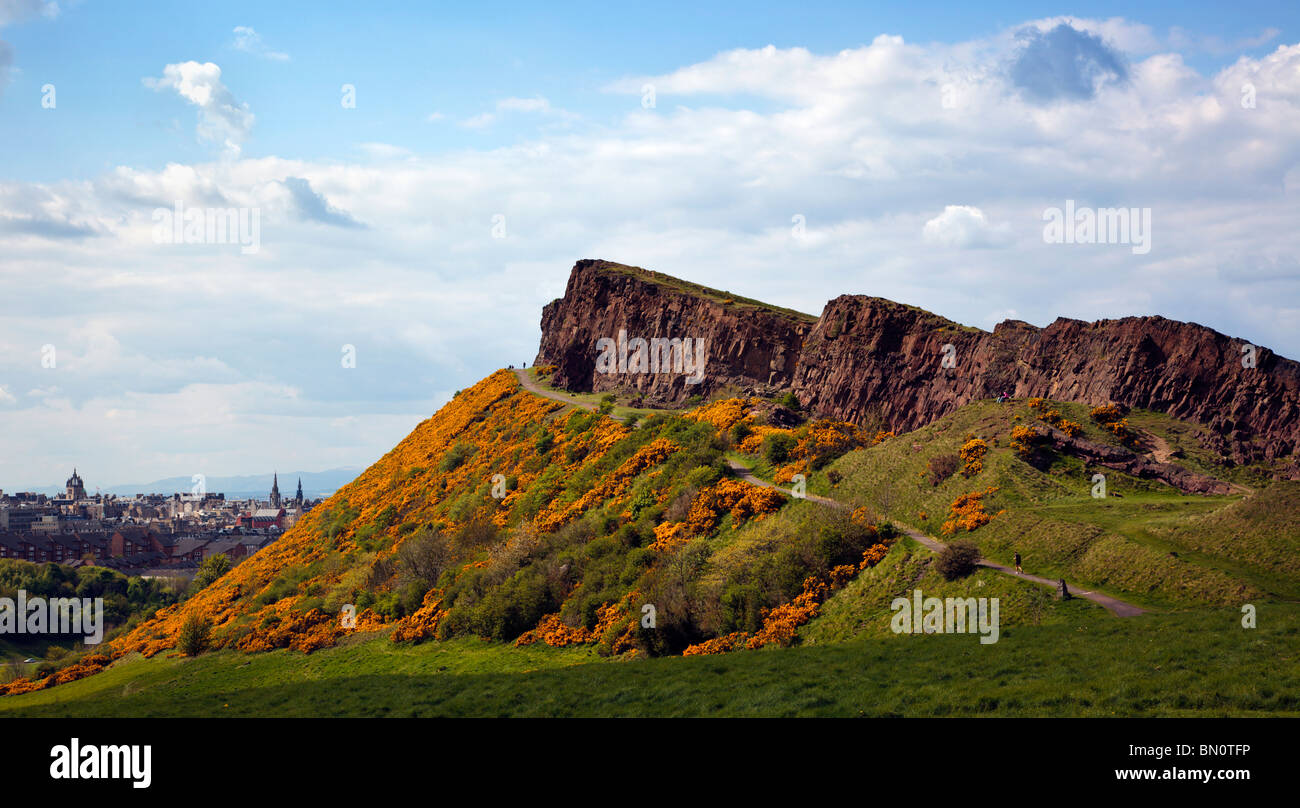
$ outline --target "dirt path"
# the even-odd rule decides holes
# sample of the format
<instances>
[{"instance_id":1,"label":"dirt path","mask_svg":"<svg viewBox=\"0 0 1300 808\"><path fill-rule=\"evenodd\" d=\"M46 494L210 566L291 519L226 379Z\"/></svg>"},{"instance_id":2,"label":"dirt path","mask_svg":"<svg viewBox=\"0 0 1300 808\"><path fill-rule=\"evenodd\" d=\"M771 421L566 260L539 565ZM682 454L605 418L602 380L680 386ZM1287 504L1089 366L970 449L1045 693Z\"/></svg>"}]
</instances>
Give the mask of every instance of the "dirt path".
<instances>
[{"instance_id":1,"label":"dirt path","mask_svg":"<svg viewBox=\"0 0 1300 808\"><path fill-rule=\"evenodd\" d=\"M1140 615L1147 611L1140 607L1094 591L1079 589L1066 584L1071 596L1084 598L1102 606L1118 616L1125 617ZM1057 587L1057 582L1046 578L1017 572L1013 568L982 558L978 565L1021 579L1052 588ZM749 468L732 459L728 459L729 466L739 477L752 484L775 489L793 497L793 492L756 477ZM898 525L903 532L937 554L946 547L943 542L905 525ZM836 500L807 493L806 499L832 507L847 509L847 505Z\"/></svg>"},{"instance_id":2,"label":"dirt path","mask_svg":"<svg viewBox=\"0 0 1300 808\"><path fill-rule=\"evenodd\" d=\"M525 369L514 369L515 373L522 387L539 396L590 411L597 410L595 405L578 399L571 394L560 393L544 389L530 377ZM1135 616L1146 612L1142 608L1096 592L1069 587L1070 595L1084 598L1100 605L1121 617ZM756 486L774 488L792 497L793 492L755 476L750 469L737 461L728 458L728 465L740 478ZM981 558L980 565L993 570L1055 589L1057 582L1041 577L1015 572L1012 568ZM906 526L899 526L902 531L934 552L941 552L946 545L936 539ZM806 499L831 507L848 508L845 504L833 499L807 493ZM623 420L610 415L616 420Z\"/></svg>"},{"instance_id":3,"label":"dirt path","mask_svg":"<svg viewBox=\"0 0 1300 808\"><path fill-rule=\"evenodd\" d=\"M528 375L526 369L513 369L522 387L533 393L542 397L580 408L587 411L597 411L597 405L580 400L574 394L551 391L540 386ZM609 414L612 420L623 422L624 418Z\"/></svg>"}]
</instances>

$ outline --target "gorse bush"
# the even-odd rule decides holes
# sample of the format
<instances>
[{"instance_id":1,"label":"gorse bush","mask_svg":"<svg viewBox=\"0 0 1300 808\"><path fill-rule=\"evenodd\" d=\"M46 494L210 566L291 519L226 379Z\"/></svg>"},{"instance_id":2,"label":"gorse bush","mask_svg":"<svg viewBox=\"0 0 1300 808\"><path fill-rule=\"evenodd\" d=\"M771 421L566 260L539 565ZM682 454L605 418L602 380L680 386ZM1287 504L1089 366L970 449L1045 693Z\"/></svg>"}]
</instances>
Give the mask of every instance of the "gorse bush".
<instances>
[{"instance_id":1,"label":"gorse bush","mask_svg":"<svg viewBox=\"0 0 1300 808\"><path fill-rule=\"evenodd\" d=\"M978 567L978 563L981 557L979 549L975 543L968 540L957 540L945 546L934 562L936 570L949 582L972 574Z\"/></svg>"}]
</instances>

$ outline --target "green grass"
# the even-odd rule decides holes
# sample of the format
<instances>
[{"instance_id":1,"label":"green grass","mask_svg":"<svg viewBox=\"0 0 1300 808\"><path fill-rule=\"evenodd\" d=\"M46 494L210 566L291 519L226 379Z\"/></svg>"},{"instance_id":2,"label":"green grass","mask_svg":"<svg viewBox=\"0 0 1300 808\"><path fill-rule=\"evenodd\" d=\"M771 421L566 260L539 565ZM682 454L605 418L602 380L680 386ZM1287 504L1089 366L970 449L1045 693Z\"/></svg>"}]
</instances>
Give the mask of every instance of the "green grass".
<instances>
[{"instance_id":1,"label":"green grass","mask_svg":"<svg viewBox=\"0 0 1300 808\"><path fill-rule=\"evenodd\" d=\"M1231 513L1240 496L1189 496L1157 481L1134 478L1111 469L1086 469L1078 459L1059 455L1043 472L1016 457L1009 447L1010 430L1017 423L1032 423L1034 414L1022 403L975 402L927 426L844 456L829 467L843 474L843 482L832 488L823 472L810 476L809 490L852 503L870 505L885 516L947 540L941 532L951 502L959 494L995 486L1000 490L986 499L989 512L1006 511L966 537L978 542L985 556L1006 562L1019 550L1027 572L1065 579L1141 605L1157 608L1236 604L1269 596L1288 598L1298 592L1294 572L1286 566L1298 548L1294 503L1275 509L1240 506L1239 529L1250 519L1249 533L1269 554L1240 549L1224 513ZM982 471L969 479L958 473L935 488L924 476L929 458L941 453L956 454L968 434L983 438L991 446ZM1186 426L1165 416L1146 415L1143 428L1158 436ZM1105 472L1110 498L1093 500L1090 492L1092 471ZM1054 404L1066 417L1086 422L1087 409L1077 404ZM1114 442L1112 438L1090 423L1084 433L1091 440ZM1195 524L1195 533L1171 532Z\"/></svg>"},{"instance_id":2,"label":"green grass","mask_svg":"<svg viewBox=\"0 0 1300 808\"><path fill-rule=\"evenodd\" d=\"M1003 629L1019 626L1057 625L1100 617L1103 608L1080 598L1059 603L1049 588L982 567L966 578L948 582L933 569L934 553L905 536L878 565L862 573L823 604L820 614L799 632L801 640L809 644L837 643L869 637L889 637L892 631L889 625L894 613L889 607L895 597L911 598L914 590L920 590L925 597L954 598L997 598L999 602L999 622Z\"/></svg>"},{"instance_id":3,"label":"green grass","mask_svg":"<svg viewBox=\"0 0 1300 808\"><path fill-rule=\"evenodd\" d=\"M674 291L724 304L732 308L757 310L808 323L815 323L818 318L813 315L777 306L754 299L741 296L728 291L714 289L679 279L672 276L641 268L604 261L598 268L603 271L630 276Z\"/></svg>"},{"instance_id":4,"label":"green grass","mask_svg":"<svg viewBox=\"0 0 1300 808\"><path fill-rule=\"evenodd\" d=\"M122 661L103 674L38 693L0 698L0 716L957 716L1079 716L1300 715L1300 608L1290 605L1260 606L1258 629L1243 629L1235 608L1119 619L1099 609L1081 607L1061 620L1004 628L998 643L982 646L974 635L928 635L875 637L848 642L714 656L623 661L599 660L584 650L512 647L473 639L404 647L375 635L307 656L286 650L248 656L226 651L200 657Z\"/></svg>"},{"instance_id":5,"label":"green grass","mask_svg":"<svg viewBox=\"0 0 1300 808\"><path fill-rule=\"evenodd\" d=\"M529 376L539 387L548 392L558 394L564 397L576 406L600 406L605 395L610 394L605 392L576 393L555 387L547 380L538 378L537 368L533 367L526 370ZM654 414L676 412L675 410L640 407L632 407L622 403L617 403L609 414L617 420L624 421L631 417L639 418ZM622 402L631 399L627 393L614 392L616 402Z\"/></svg>"}]
</instances>

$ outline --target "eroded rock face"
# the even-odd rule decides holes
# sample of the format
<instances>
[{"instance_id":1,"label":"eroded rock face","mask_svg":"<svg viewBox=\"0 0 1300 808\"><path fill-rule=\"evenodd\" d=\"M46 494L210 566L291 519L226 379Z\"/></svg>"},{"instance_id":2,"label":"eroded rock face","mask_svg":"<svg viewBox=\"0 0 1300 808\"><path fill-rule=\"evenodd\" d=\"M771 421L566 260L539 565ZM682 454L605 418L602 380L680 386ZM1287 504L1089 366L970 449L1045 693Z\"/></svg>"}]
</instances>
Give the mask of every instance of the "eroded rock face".
<instances>
[{"instance_id":1,"label":"eroded rock face","mask_svg":"<svg viewBox=\"0 0 1300 808\"><path fill-rule=\"evenodd\" d=\"M555 366L554 384L573 391L637 391L647 403L674 403L730 387L752 387L774 391L789 387L803 339L814 323L810 316L764 309L715 290L698 287L655 273L602 261L582 260L573 267L564 297L549 304L543 309L541 345L534 364ZM692 375L685 372L597 372L598 339L618 340L620 330L627 338L692 340L692 352L703 339L706 361L698 384L687 383Z\"/></svg>"},{"instance_id":2,"label":"eroded rock face","mask_svg":"<svg viewBox=\"0 0 1300 808\"><path fill-rule=\"evenodd\" d=\"M1199 325L1152 316L1088 322L1062 318L1043 329L1018 321L1003 322L991 333L964 327L926 312L877 298L845 295L830 302L804 344L792 387L810 412L860 422L876 416L898 431L912 430L974 400L993 398L1003 392L1018 398L1036 396L1097 406L1109 402L1158 411L1206 426L1205 444L1240 461L1290 456L1300 442L1300 365L1263 347L1254 348L1255 367L1243 367L1243 342ZM951 367L944 367L945 345L950 346Z\"/></svg>"},{"instance_id":3,"label":"eroded rock face","mask_svg":"<svg viewBox=\"0 0 1300 808\"><path fill-rule=\"evenodd\" d=\"M1163 412L1206 426L1205 444L1241 462L1290 456L1300 445L1300 364L1255 347L1255 368L1243 367L1243 343L1200 325L1151 316L1089 322L1061 318L1044 329L1019 321L1005 321L989 332L964 326L917 308L874 297L842 296L829 302L818 320L739 299L655 273L601 261L577 262L563 297L544 308L538 363L556 365L555 383L574 391L637 390L649 402L671 403L722 389L793 390L809 413L866 424L877 423L900 432L920 427L967 403L1005 393L1019 398L1034 396L1098 405L1111 402ZM686 385L685 374L597 374L598 338L616 338L621 328L631 337L704 338L708 364L700 385Z\"/></svg>"},{"instance_id":4,"label":"eroded rock face","mask_svg":"<svg viewBox=\"0 0 1300 808\"><path fill-rule=\"evenodd\" d=\"M1122 471L1134 477L1158 480L1187 493L1220 495L1230 493L1233 489L1229 483L1191 471L1175 464L1158 462L1128 450L1068 435L1059 429L1046 424L1035 424L1032 428L1047 439L1048 444L1056 451L1072 455L1093 464Z\"/></svg>"}]
</instances>

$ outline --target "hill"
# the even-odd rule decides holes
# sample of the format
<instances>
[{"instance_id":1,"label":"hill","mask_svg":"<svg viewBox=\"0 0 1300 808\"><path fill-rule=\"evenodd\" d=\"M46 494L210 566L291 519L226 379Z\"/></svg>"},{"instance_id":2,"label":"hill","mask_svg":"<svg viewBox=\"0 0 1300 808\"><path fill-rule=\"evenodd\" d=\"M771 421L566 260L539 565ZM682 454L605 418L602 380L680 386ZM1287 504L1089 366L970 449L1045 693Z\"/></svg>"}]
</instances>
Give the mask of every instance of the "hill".
<instances>
[{"instance_id":1,"label":"hill","mask_svg":"<svg viewBox=\"0 0 1300 808\"><path fill-rule=\"evenodd\" d=\"M420 714L508 712L543 682L557 690L538 711L582 715L573 694L594 677L610 684L591 703L636 715L653 708L626 692L636 682L684 712L781 715L790 688L762 680L779 674L825 679L815 668L870 662L851 687L877 689L889 666L901 666L896 684L864 713L943 714L972 712L1090 714L1115 708L1171 714L1190 709L1240 713L1295 710L1294 690L1269 689L1254 651L1295 631L1296 569L1296 483L1277 479L1276 463L1240 463L1204 442L1205 428L1158 411L1042 399L969 401L909 432L801 414L799 400L775 384L725 389L687 409L647 409L637 386L566 396L562 369L543 365L522 377L503 369L468 388L273 544L202 590L46 677L9 682L0 710L84 712L104 686L133 692L123 707L177 715L215 709L215 700L233 698L244 710L271 703L319 707L326 692L307 683L322 677L363 690L334 710L345 715L399 710L391 694L429 687ZM891 629L892 601L918 588L938 597L997 597L1004 659L1036 669L1018 696L1005 698L967 680L950 695L934 690L929 678L983 646L966 636L921 644ZM1056 600L1049 588L986 568L954 577L940 570L933 551L906 536L973 540L986 558L1008 562L1019 551L1027 571L1138 604L1155 613L1121 619L1081 599ZM693 299L675 307L731 305L695 288L598 266L584 268L583 283L613 276ZM1213 685L1186 688L1186 678L1204 673L1182 654L1203 654L1229 667L1246 685L1230 694ZM1146 642L1183 690L1155 693L1126 642ZM1223 631L1245 603L1279 616L1267 636ZM735 681L686 698L664 677L700 675L726 671ZM798 714L843 711L846 703L817 686L813 700L796 699ZM1087 677L1050 664L1061 646L1103 671ZM797 334L808 322L756 306L725 327L779 317ZM779 485L807 484L808 499L751 482L747 470ZM1267 667L1276 681L1293 681L1295 662L1278 657ZM456 696L455 687L484 687L483 694ZM1101 695L1113 686L1133 696L1119 699ZM696 656L726 659L702 667ZM930 694L913 701L906 686ZM149 682L165 695L139 692Z\"/></svg>"}]
</instances>

